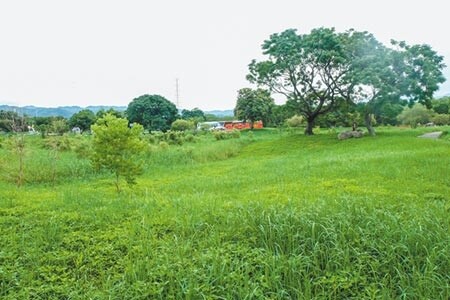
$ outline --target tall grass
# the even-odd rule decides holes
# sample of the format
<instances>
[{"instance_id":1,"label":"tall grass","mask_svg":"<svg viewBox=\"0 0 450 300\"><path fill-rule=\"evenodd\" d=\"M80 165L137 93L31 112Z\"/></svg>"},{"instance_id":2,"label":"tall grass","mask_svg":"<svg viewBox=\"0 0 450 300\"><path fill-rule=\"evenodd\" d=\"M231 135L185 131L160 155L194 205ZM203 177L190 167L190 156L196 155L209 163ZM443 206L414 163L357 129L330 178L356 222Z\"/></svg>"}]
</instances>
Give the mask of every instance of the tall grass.
<instances>
[{"instance_id":1,"label":"tall grass","mask_svg":"<svg viewBox=\"0 0 450 300\"><path fill-rule=\"evenodd\" d=\"M380 131L377 137L338 141L335 135L324 133L313 137L269 131L257 131L249 139L244 132L241 139L217 140L210 136L203 137L195 143L187 143L166 149L152 148L147 155L146 172L134 189L117 195L106 174L93 176L88 174L58 182L53 186L36 182L18 189L11 183L0 181L0 297L8 299L448 299L450 295L450 175L450 145L448 140L425 140L416 138L420 130L413 131L388 128ZM63 152L60 159L61 164L78 163L72 152ZM35 148L40 157L45 153Z\"/></svg>"}]
</instances>

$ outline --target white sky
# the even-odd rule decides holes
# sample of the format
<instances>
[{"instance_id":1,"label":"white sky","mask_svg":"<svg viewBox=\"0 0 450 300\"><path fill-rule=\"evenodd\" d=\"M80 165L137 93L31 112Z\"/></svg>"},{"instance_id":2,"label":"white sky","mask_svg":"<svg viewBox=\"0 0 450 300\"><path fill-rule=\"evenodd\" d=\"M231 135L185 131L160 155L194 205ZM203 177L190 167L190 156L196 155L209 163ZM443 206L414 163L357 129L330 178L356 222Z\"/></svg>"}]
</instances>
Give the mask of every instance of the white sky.
<instances>
[{"instance_id":1,"label":"white sky","mask_svg":"<svg viewBox=\"0 0 450 300\"><path fill-rule=\"evenodd\" d=\"M189 0L144 1L132 0L53 0L0 0L0 104L47 106L80 105L127 105L134 98L143 94L159 94L176 103L175 80L179 78L179 108L190 108L198 107L204 110L234 108L238 89L251 85L245 79L250 61L261 56L261 43L272 34L294 27L301 33L307 33L315 27L334 27L339 31L353 28L370 32L386 44L391 38L411 43L428 43L445 58L446 64L450 66L450 40L448 32L448 11L443 0L412 1L392 0L364 1L360 0L312 0L306 1L296 0L229 0L225 1ZM450 82L445 82L436 96L450 93ZM444 72L450 81L450 72L448 67Z\"/></svg>"}]
</instances>

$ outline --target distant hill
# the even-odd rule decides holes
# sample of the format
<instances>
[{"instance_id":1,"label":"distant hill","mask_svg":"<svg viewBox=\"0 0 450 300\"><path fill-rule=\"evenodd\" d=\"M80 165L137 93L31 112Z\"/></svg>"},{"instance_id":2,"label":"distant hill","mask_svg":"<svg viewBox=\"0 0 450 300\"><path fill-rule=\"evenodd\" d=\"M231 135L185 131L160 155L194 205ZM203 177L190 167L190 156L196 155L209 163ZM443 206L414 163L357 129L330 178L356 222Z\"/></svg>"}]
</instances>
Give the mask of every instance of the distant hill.
<instances>
[{"instance_id":1,"label":"distant hill","mask_svg":"<svg viewBox=\"0 0 450 300\"><path fill-rule=\"evenodd\" d=\"M106 110L112 108L119 111L123 111L127 108L124 106L89 106L84 108L77 106L64 106L53 108L40 107L30 106L26 106L22 107L5 105L0 105L0 110L9 111L14 111L21 115L27 115L33 117L42 117L57 116L61 116L65 118L70 118L73 114L77 113L83 109L89 109L95 113L102 109Z\"/></svg>"},{"instance_id":2,"label":"distant hill","mask_svg":"<svg viewBox=\"0 0 450 300\"><path fill-rule=\"evenodd\" d=\"M107 110L111 108L118 111L125 111L127 107L125 106L89 106L85 107L73 106L64 106L52 108L41 107L31 106L26 106L22 107L5 105L0 105L0 110L9 111L14 111L21 115L27 115L33 117L42 117L57 116L61 116L65 118L70 118L73 114L77 113L83 109L88 109L96 113L102 109ZM204 111L205 114L211 114L222 117L225 116L233 116L233 110L214 110L210 111Z\"/></svg>"},{"instance_id":3,"label":"distant hill","mask_svg":"<svg viewBox=\"0 0 450 300\"><path fill-rule=\"evenodd\" d=\"M232 110L214 110L210 111L204 111L205 114L210 114L222 117L228 116L232 116L234 115L234 111Z\"/></svg>"}]
</instances>

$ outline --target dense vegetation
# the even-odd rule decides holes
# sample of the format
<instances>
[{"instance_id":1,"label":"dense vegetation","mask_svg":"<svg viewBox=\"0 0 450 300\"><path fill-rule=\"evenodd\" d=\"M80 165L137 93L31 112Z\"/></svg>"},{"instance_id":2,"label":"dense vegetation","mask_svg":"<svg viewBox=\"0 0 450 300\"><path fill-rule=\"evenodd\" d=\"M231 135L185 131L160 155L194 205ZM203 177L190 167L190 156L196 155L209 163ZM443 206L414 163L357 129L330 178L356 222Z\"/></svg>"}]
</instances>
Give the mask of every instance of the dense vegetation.
<instances>
[{"instance_id":1,"label":"dense vegetation","mask_svg":"<svg viewBox=\"0 0 450 300\"><path fill-rule=\"evenodd\" d=\"M210 133L201 134L168 132L145 136L148 143L143 159L144 174L133 188L116 193L114 183L108 174L94 172L88 159L91 136L25 137L24 153L18 151L16 137L1 136L0 161L0 298L5 299L360 299L448 299L450 295L450 174L450 140L448 135L438 140L418 139L417 134L432 130L420 126L416 129L390 128L379 128L377 137L337 141L335 132L322 129L311 138L293 131L263 130L216 138ZM24 184L17 189L16 180L20 156L24 161ZM449 127L440 127L448 133Z\"/></svg>"}]
</instances>

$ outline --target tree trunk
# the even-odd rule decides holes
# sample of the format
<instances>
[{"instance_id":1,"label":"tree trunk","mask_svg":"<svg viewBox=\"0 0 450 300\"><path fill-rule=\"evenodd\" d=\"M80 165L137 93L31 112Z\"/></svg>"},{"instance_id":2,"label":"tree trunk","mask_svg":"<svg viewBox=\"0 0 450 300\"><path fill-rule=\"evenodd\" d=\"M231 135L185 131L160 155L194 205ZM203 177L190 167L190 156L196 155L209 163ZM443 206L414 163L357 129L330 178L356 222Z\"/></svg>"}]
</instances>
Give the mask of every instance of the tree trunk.
<instances>
[{"instance_id":1,"label":"tree trunk","mask_svg":"<svg viewBox=\"0 0 450 300\"><path fill-rule=\"evenodd\" d=\"M314 125L314 118L308 118L307 121L307 127L305 129L305 135L314 135L313 131Z\"/></svg>"},{"instance_id":2,"label":"tree trunk","mask_svg":"<svg viewBox=\"0 0 450 300\"><path fill-rule=\"evenodd\" d=\"M365 124L366 127L368 131L369 135L374 136L376 135L375 131L372 125L372 115L370 113L366 112L364 116Z\"/></svg>"}]
</instances>

